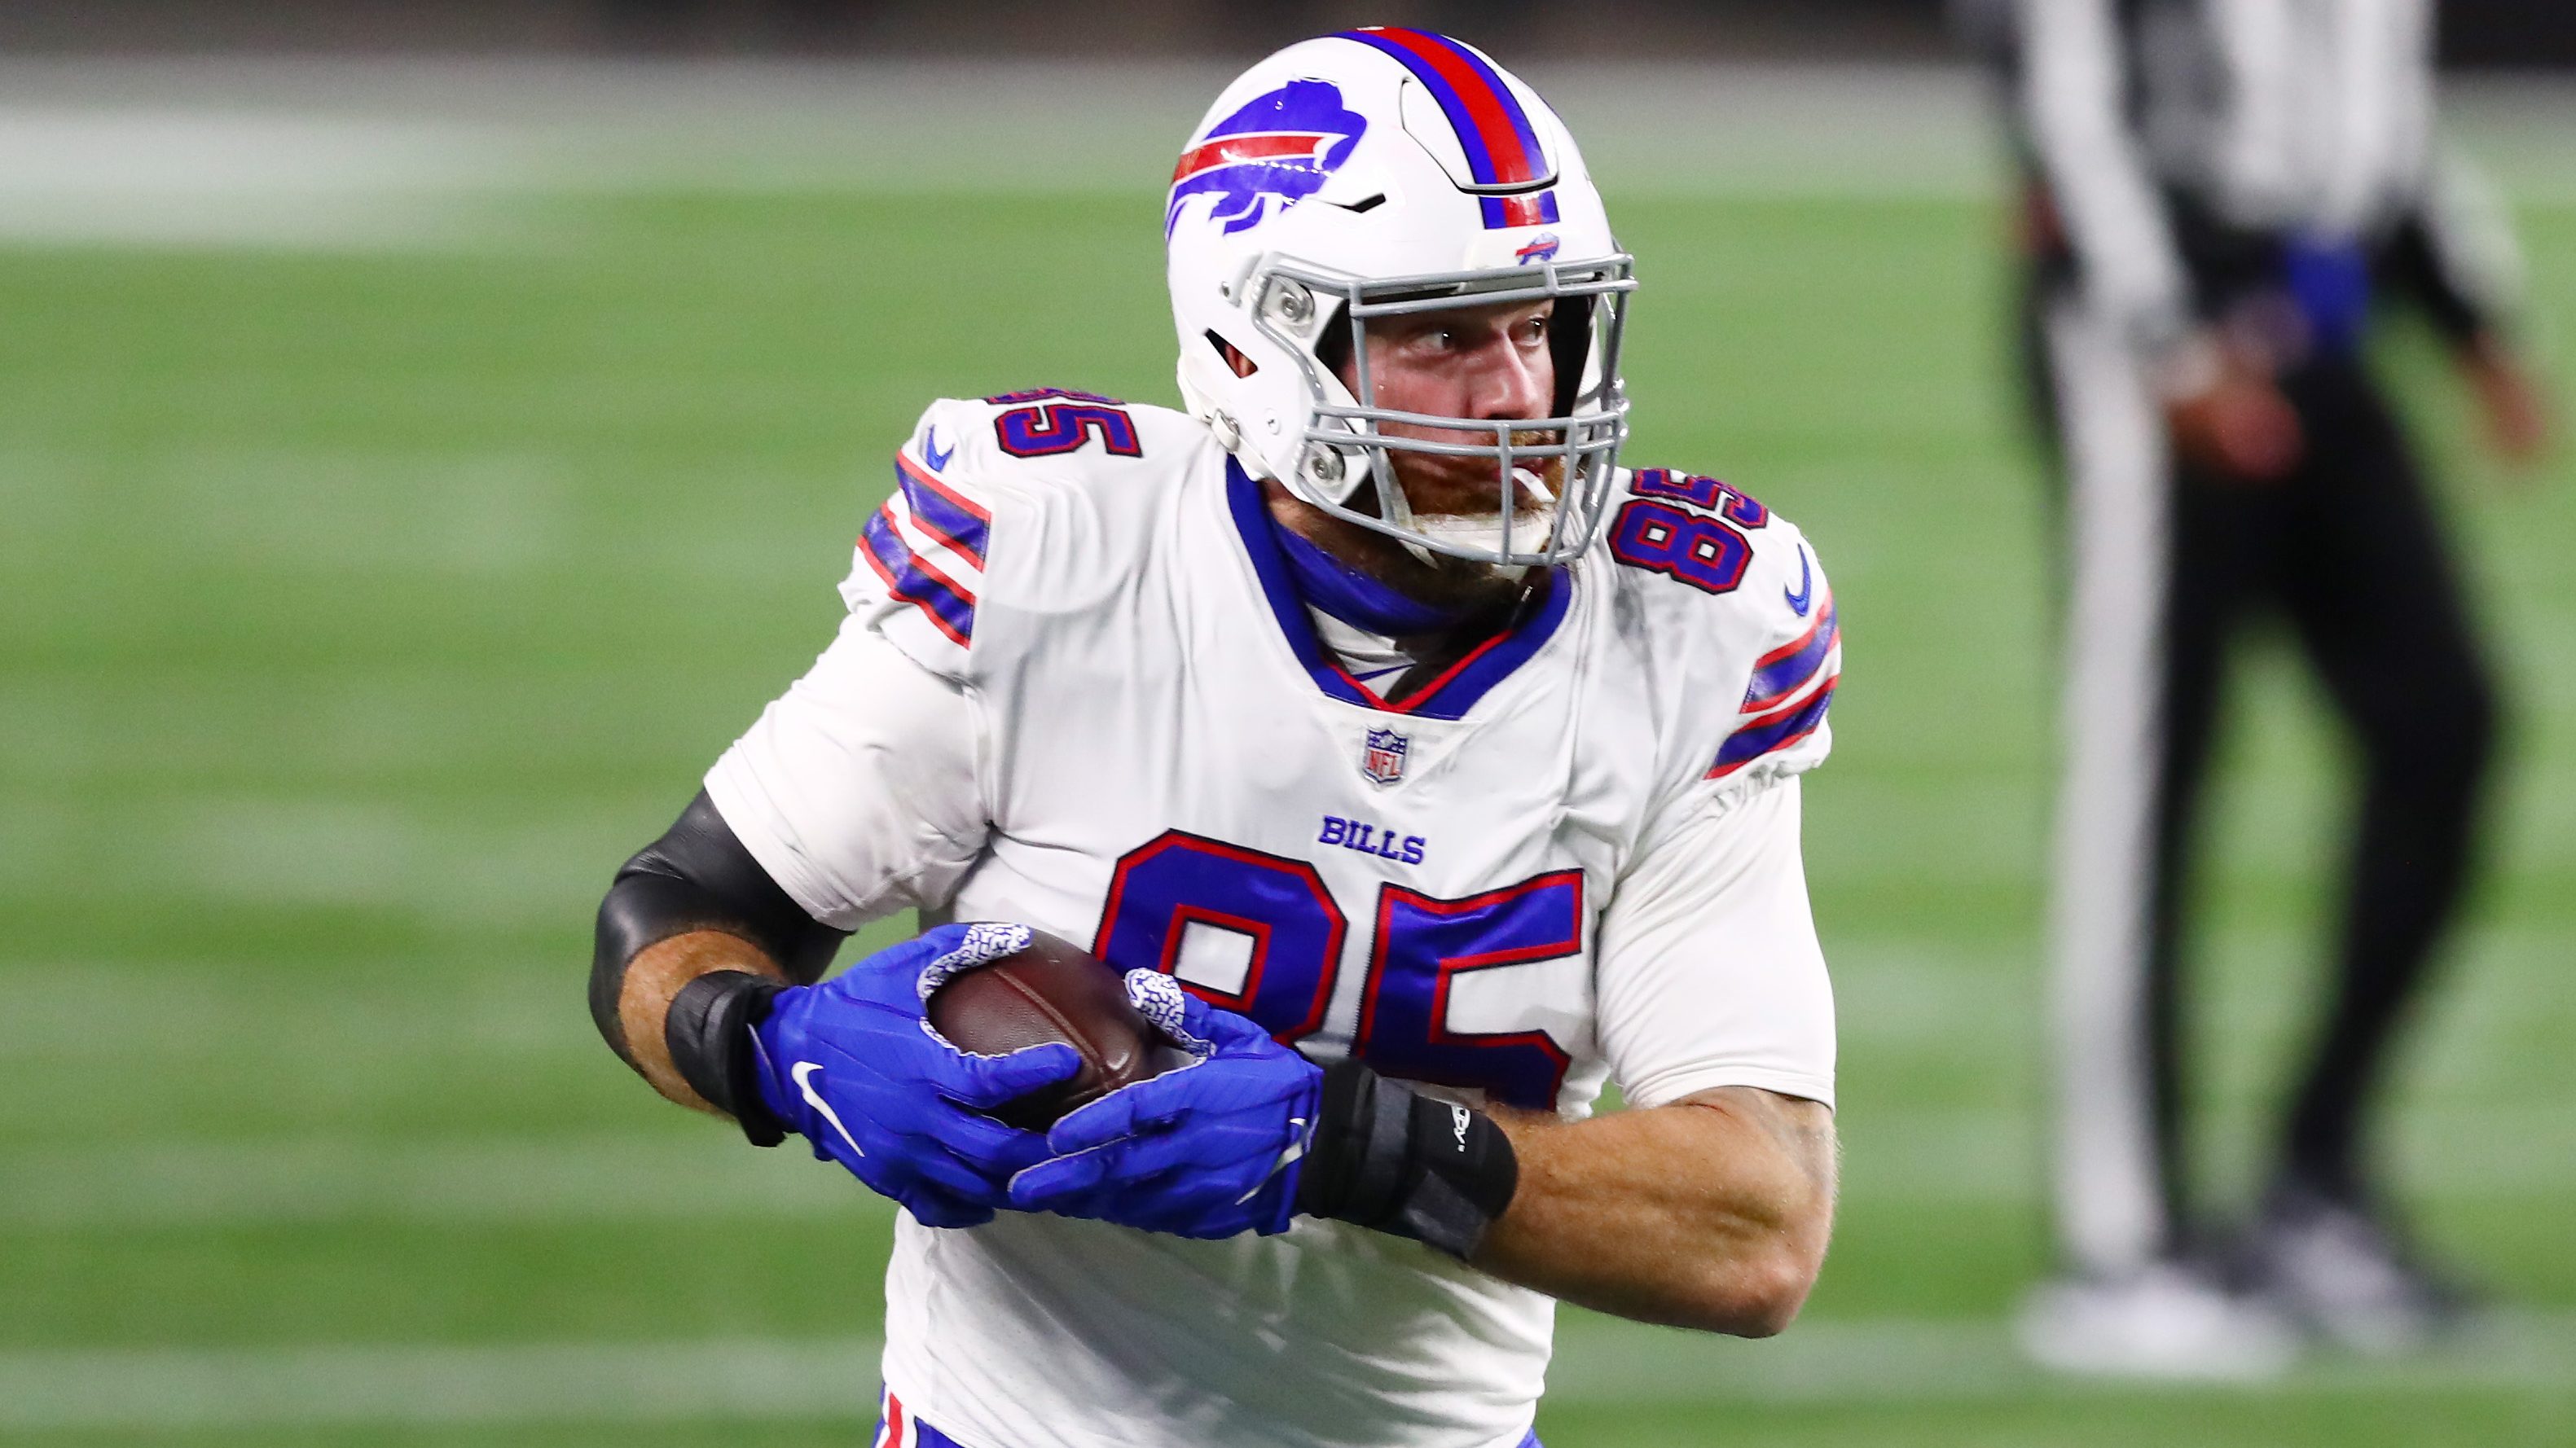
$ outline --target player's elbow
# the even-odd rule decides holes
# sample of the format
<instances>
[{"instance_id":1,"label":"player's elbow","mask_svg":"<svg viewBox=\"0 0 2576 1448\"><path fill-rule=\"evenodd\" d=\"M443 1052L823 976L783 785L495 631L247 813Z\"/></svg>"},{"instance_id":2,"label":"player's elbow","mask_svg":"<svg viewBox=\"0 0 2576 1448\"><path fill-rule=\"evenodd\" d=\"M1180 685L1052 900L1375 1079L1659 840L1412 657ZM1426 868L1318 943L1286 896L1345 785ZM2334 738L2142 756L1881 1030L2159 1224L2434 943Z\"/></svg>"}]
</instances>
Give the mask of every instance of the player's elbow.
<instances>
[{"instance_id":1,"label":"player's elbow","mask_svg":"<svg viewBox=\"0 0 2576 1448\"><path fill-rule=\"evenodd\" d=\"M1829 1113L1821 1106L1766 1094L1729 1091L1692 1103L1709 1109L1698 1121L1732 1126L1730 1159L1736 1166L1717 1194L1725 1206L1703 1222L1709 1248L1694 1274L1692 1326L1747 1338L1780 1334L1795 1320L1820 1273L1833 1226L1835 1169ZM1767 1154L1757 1144L1780 1141L1782 1124L1797 1127L1801 1117L1809 1118L1803 1130L1788 1132L1798 1144ZM1749 1136L1742 1129L1758 1120L1768 1122Z\"/></svg>"},{"instance_id":2,"label":"player's elbow","mask_svg":"<svg viewBox=\"0 0 2576 1448\"><path fill-rule=\"evenodd\" d=\"M1814 1285L1820 1264L1797 1253L1782 1250L1754 1272L1745 1292L1735 1324L1723 1330L1742 1337L1769 1337L1786 1330L1796 1318Z\"/></svg>"},{"instance_id":3,"label":"player's elbow","mask_svg":"<svg viewBox=\"0 0 2576 1448\"><path fill-rule=\"evenodd\" d=\"M1805 1254L1784 1245L1710 1265L1687 1306L1683 1325L1702 1330L1749 1338L1769 1337L1784 1331L1796 1318L1814 1284L1820 1264Z\"/></svg>"}]
</instances>

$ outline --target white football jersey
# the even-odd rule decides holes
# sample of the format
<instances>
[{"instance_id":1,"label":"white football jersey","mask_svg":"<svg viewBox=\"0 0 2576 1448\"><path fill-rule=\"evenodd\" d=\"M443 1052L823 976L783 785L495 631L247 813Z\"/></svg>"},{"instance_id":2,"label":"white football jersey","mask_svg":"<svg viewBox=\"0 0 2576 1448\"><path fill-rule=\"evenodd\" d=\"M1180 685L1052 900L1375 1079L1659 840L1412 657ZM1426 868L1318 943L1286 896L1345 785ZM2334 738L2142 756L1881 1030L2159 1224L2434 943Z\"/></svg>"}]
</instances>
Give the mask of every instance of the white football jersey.
<instances>
[{"instance_id":1,"label":"white football jersey","mask_svg":"<svg viewBox=\"0 0 2576 1448\"><path fill-rule=\"evenodd\" d=\"M1470 1103L1495 1100L1581 1118L1609 1078L1639 1107L1730 1084L1832 1101L1833 1011L1798 858L1797 774L1823 758L1840 653L1834 601L1798 530L1724 483L1660 470L1631 472L1601 538L1512 628L1402 698L1383 700L1322 650L1281 555L1260 487L1187 415L1052 390L934 404L897 460L897 490L860 537L841 637L708 775L709 794L747 848L817 918L847 930L909 904L927 918L1021 921L1074 941L1123 968L1158 967L1320 1060L1356 1052L1381 1072ZM889 1281L885 1382L919 1418L971 1448L1510 1446L1528 1430L1549 1358L1553 1303L1404 1239L1310 1218L1277 1237L1196 1242L1092 1222L1004 1212L986 1227L935 1231L903 1217Z\"/></svg>"}]
</instances>

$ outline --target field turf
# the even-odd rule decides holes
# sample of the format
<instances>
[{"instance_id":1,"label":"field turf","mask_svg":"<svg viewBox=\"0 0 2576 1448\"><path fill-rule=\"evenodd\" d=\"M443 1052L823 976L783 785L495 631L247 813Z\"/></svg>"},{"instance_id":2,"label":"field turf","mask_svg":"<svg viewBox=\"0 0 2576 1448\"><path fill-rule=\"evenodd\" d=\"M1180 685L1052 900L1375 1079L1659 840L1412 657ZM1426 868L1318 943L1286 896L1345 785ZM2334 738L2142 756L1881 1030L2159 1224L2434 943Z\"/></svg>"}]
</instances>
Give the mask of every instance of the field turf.
<instances>
[{"instance_id":1,"label":"field turf","mask_svg":"<svg viewBox=\"0 0 2576 1448\"><path fill-rule=\"evenodd\" d=\"M830 636L851 535L887 485L885 456L929 398L1058 383L1159 402L1172 394L1153 198L714 192L554 198L491 245L415 251L0 248L0 1260L0 1440L29 1444L825 1444L862 1440L889 1213L833 1170L661 1105L598 1044L581 1002L592 906L615 863L668 822L713 756ZM1761 1345L1640 1329L1570 1312L1542 1428L1550 1444L2535 1444L2576 1441L2576 969L2576 496L2569 467L2521 488L2475 459L2453 394L2416 389L2517 708L2488 886L2405 1073L2390 1151L2428 1237L2491 1284L2510 1310L2495 1338L2397 1369L2326 1358L2266 1388L2103 1388L2022 1367L2001 1324L2046 1260L2039 1205L2039 914L2054 677L2043 496L2006 379L1997 217L1966 200L1665 200L1619 208L1644 276L1629 369L1639 409L1632 460L1723 472L1818 539L1848 622L1835 759L1809 786L1808 859L1841 1007L1847 1192L1834 1257L1801 1325ZM2208 1193L2221 1213L2243 1202L2284 1052L2300 1038L2338 827L2340 748L2275 643L2258 650L2230 743L2207 947ZM2576 210L2525 215L2545 324L2576 336ZM2392 364L2434 384L2428 352L2401 345Z\"/></svg>"}]
</instances>

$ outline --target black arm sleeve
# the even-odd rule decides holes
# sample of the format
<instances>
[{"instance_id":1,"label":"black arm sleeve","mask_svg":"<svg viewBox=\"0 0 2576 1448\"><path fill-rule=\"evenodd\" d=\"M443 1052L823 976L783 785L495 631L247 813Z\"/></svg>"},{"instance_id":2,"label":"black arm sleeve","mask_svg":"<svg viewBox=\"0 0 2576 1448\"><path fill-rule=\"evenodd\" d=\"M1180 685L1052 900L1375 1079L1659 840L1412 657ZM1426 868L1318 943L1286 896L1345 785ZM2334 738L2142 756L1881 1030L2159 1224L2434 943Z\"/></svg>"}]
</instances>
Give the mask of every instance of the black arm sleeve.
<instances>
[{"instance_id":1,"label":"black arm sleeve","mask_svg":"<svg viewBox=\"0 0 2576 1448\"><path fill-rule=\"evenodd\" d=\"M743 846L702 789L666 834L633 857L619 870L598 911L588 999L595 1023L613 1050L634 1064L619 1013L626 972L635 955L659 941L692 931L711 930L734 935L760 948L799 983L820 979L845 934L815 920L790 898ZM681 1072L706 1099L742 1119L749 1130L758 1103L739 1092L732 1039L756 1021L770 991L765 981L737 972L717 972L685 988L674 1004L666 1034Z\"/></svg>"}]
</instances>

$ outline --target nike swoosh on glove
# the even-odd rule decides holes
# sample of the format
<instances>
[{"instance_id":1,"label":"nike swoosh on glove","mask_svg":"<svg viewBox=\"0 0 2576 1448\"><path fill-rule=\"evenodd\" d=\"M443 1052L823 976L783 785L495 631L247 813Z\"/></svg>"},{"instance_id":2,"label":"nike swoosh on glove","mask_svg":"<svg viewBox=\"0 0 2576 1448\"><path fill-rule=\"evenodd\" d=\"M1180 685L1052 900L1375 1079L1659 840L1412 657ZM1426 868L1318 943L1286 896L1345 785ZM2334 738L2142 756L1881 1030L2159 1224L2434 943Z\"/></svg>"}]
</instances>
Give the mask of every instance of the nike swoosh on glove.
<instances>
[{"instance_id":1,"label":"nike swoosh on glove","mask_svg":"<svg viewBox=\"0 0 2576 1448\"><path fill-rule=\"evenodd\" d=\"M1046 1138L1051 1157L1019 1172L1010 1182L1010 1206L1194 1238L1221 1239L1249 1231L1266 1235L1285 1231L1294 1213L1297 1179L1319 1101L1322 1072L1248 1018L1189 996L1170 975L1135 969L1125 979L1139 1010L1193 1055L1193 1063L1110 1093L1058 1120Z\"/></svg>"},{"instance_id":2,"label":"nike swoosh on glove","mask_svg":"<svg viewBox=\"0 0 2576 1448\"><path fill-rule=\"evenodd\" d=\"M926 1227L966 1227L988 1221L1009 1202L1008 1182L1049 1153L1044 1136L1004 1125L980 1112L1078 1073L1081 1057L1069 1046L1050 1043L995 1057L962 1053L927 1025L923 1002L948 976L1026 948L1030 932L1017 925L951 924L864 958L825 983L781 991L754 1032L763 1102L782 1122L812 1142L816 1158L836 1161L877 1192L898 1202Z\"/></svg>"}]
</instances>

